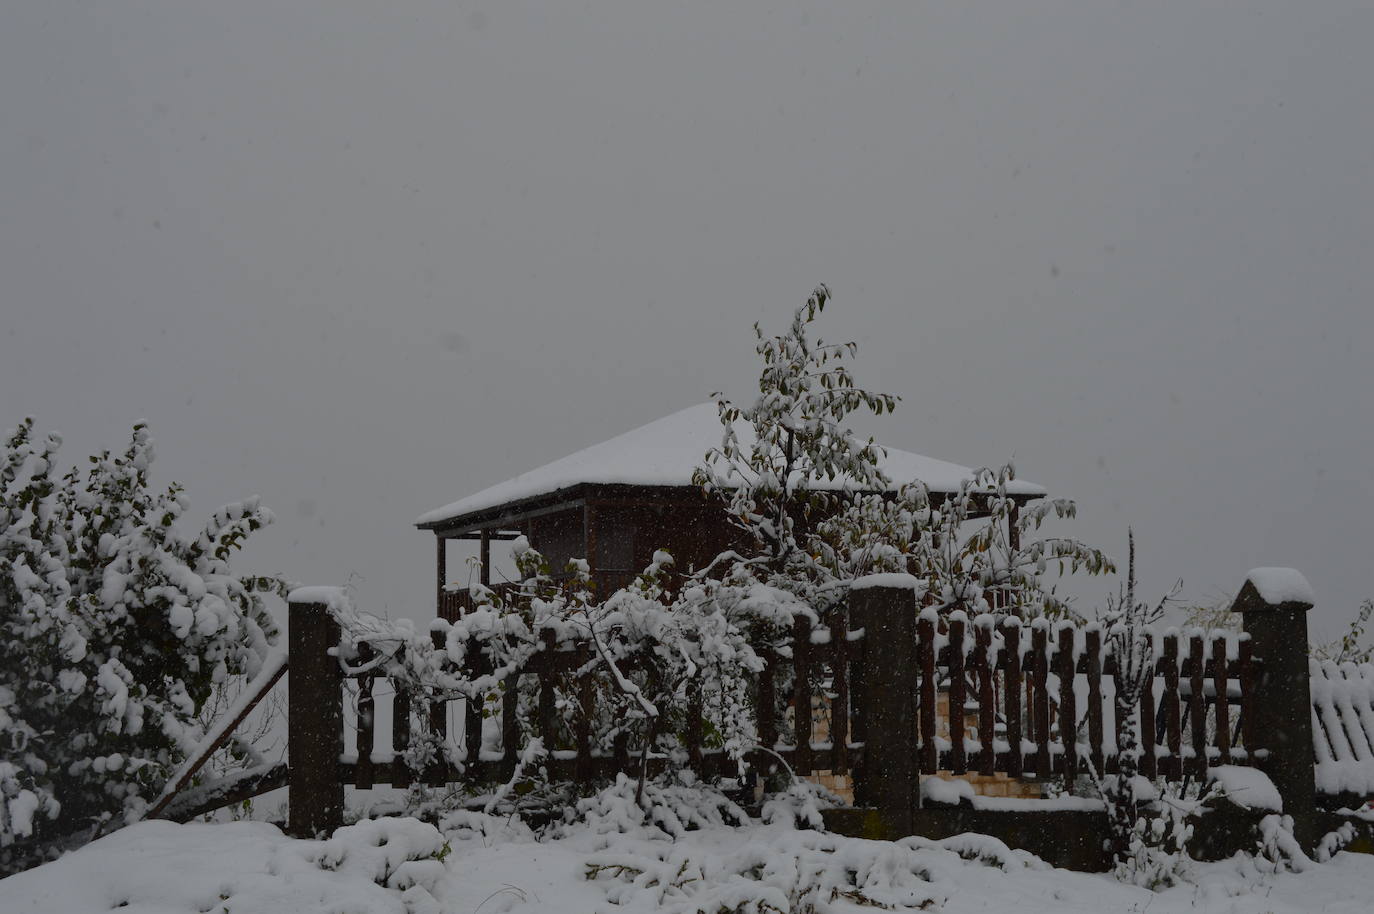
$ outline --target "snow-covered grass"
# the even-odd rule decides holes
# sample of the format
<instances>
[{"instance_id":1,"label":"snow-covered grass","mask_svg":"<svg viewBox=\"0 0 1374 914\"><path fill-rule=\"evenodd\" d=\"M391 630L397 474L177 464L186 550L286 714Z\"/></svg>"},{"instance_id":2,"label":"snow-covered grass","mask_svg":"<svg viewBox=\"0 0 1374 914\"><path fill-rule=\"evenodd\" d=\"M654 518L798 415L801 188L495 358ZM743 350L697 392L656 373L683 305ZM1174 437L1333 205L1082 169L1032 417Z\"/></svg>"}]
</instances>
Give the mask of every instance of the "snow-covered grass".
<instances>
[{"instance_id":1,"label":"snow-covered grass","mask_svg":"<svg viewBox=\"0 0 1374 914\"><path fill-rule=\"evenodd\" d=\"M90 914L115 910L128 914L238 914L242 912L384 914L649 911L850 912L882 910L1054 912L1273 912L1365 912L1374 893L1374 858L1345 853L1298 873L1277 873L1248 857L1197 866L1193 883L1156 894L1100 876L1059 870L989 838L969 835L937 842L916 838L894 843L845 838L781 825L709 824L671 836L660 827L565 826L541 841L517 819L463 811L444 817L437 828L410 818L370 819L339 830L327 841L295 840L262 822L178 825L159 821L133 825L48 865L0 881L0 910L8 914Z\"/></svg>"}]
</instances>

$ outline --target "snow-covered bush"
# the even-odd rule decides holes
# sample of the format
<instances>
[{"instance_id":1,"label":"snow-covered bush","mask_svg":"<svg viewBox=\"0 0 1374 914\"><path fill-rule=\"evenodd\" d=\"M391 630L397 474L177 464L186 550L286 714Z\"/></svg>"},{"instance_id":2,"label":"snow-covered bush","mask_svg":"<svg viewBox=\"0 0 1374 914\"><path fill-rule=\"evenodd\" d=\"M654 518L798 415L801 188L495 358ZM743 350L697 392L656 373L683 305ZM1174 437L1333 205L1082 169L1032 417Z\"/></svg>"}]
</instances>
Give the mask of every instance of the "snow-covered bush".
<instances>
[{"instance_id":1,"label":"snow-covered bush","mask_svg":"<svg viewBox=\"0 0 1374 914\"><path fill-rule=\"evenodd\" d=\"M272 519L255 498L219 509L197 533L177 529L187 504L177 484L158 494L148 489L147 474L154 455L146 425L138 424L124 453L93 456L84 477L76 470L57 477L58 435L37 437L29 419L9 433L0 452L0 848L137 816L199 735L195 719L213 690L232 676L256 674L278 634L259 592L230 573L229 559L248 535Z\"/></svg>"},{"instance_id":2,"label":"snow-covered bush","mask_svg":"<svg viewBox=\"0 0 1374 914\"><path fill-rule=\"evenodd\" d=\"M1192 821L1202 813L1207 803L1220 794L1215 785L1166 781L1160 783L1152 809L1142 811L1131 828L1125 853L1116 855L1113 873L1121 881L1160 891L1189 880L1194 862L1189 854L1188 845L1193 833Z\"/></svg>"}]
</instances>

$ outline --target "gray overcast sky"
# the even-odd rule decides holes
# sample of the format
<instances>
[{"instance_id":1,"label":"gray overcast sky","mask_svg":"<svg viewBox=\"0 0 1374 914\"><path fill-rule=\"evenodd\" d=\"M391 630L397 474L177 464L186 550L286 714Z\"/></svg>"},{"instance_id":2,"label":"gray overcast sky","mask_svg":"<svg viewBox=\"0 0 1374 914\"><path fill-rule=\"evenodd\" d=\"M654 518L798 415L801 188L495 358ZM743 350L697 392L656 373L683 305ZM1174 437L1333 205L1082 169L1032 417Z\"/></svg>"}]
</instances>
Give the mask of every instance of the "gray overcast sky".
<instances>
[{"instance_id":1,"label":"gray overcast sky","mask_svg":"<svg viewBox=\"0 0 1374 914\"><path fill-rule=\"evenodd\" d=\"M1199 600L1233 592L1251 565L1290 564L1307 572L1321 601L1314 622L1328 632L1374 589L1368 578L1374 532L1374 267L1374 7L1367 3L789 4L234 2L7 3L0 16L0 421L10 426L27 412L67 435L66 459L122 443L133 420L148 417L159 445L158 480L186 482L195 514L255 492L280 515L242 564L316 584L355 576L368 608L424 618L432 613L432 540L409 526L418 513L699 400L720 386L744 398L755 373L749 324L779 329L818 280L837 294L822 334L860 340L859 380L906 397L895 419L864 427L892 445L972 465L1015 456L1022 474L1080 502L1079 536L1123 555L1127 523L1136 526L1147 583L1161 589L1177 575Z\"/></svg>"}]
</instances>

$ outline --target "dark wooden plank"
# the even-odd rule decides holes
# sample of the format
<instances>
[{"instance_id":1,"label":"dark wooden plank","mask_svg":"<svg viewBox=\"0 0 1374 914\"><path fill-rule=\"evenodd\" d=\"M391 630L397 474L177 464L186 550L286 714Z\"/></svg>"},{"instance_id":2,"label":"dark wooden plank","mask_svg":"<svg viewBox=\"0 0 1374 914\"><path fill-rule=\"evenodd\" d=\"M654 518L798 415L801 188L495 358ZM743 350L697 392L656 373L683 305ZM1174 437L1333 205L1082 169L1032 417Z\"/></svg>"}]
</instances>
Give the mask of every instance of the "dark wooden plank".
<instances>
[{"instance_id":1,"label":"dark wooden plank","mask_svg":"<svg viewBox=\"0 0 1374 914\"><path fill-rule=\"evenodd\" d=\"M981 775L993 775L996 769L995 736L996 705L993 666L995 659L992 655L992 619L986 615L975 619L975 669L978 680L978 731L981 748L977 761L978 770Z\"/></svg>"},{"instance_id":2,"label":"dark wooden plank","mask_svg":"<svg viewBox=\"0 0 1374 914\"><path fill-rule=\"evenodd\" d=\"M1205 776L1208 765L1207 752L1206 707L1204 692L1204 677L1206 661L1203 637L1200 632L1191 636L1189 644L1190 680L1190 739L1195 756L1192 762L1192 773L1200 778Z\"/></svg>"},{"instance_id":3,"label":"dark wooden plank","mask_svg":"<svg viewBox=\"0 0 1374 914\"><path fill-rule=\"evenodd\" d=\"M1164 636L1163 659L1165 687L1164 694L1164 711L1168 752L1167 767L1161 764L1162 772L1165 776L1181 778L1183 773L1181 750L1181 730L1179 686L1179 639L1177 633L1169 632Z\"/></svg>"},{"instance_id":4,"label":"dark wooden plank","mask_svg":"<svg viewBox=\"0 0 1374 914\"><path fill-rule=\"evenodd\" d=\"M918 649L917 656L920 676L919 685L919 706L918 711L920 739L918 756L921 774L931 774L938 770L939 758L937 742L937 676L935 643L936 639L935 621L924 614L918 621L917 630Z\"/></svg>"},{"instance_id":5,"label":"dark wooden plank","mask_svg":"<svg viewBox=\"0 0 1374 914\"><path fill-rule=\"evenodd\" d=\"M397 771L391 782L396 787L408 787L411 782L410 772L404 761L404 755L410 746L411 736L411 703L409 693L393 680L392 684L394 692L393 699L392 745Z\"/></svg>"},{"instance_id":6,"label":"dark wooden plank","mask_svg":"<svg viewBox=\"0 0 1374 914\"><path fill-rule=\"evenodd\" d=\"M958 776L967 773L967 763L964 743L965 733L965 707L967 700L965 674L964 642L967 624L963 613L955 613L949 619L949 719L948 723L950 738L950 770Z\"/></svg>"},{"instance_id":7,"label":"dark wooden plank","mask_svg":"<svg viewBox=\"0 0 1374 914\"><path fill-rule=\"evenodd\" d=\"M1089 756L1094 771L1100 775L1104 773L1104 750L1103 699L1101 686L1102 670L1102 642L1100 629L1094 627L1087 630L1085 638L1085 654L1088 695Z\"/></svg>"},{"instance_id":8,"label":"dark wooden plank","mask_svg":"<svg viewBox=\"0 0 1374 914\"><path fill-rule=\"evenodd\" d=\"M830 711L830 740L834 752L832 774L846 774L849 770L849 706L850 696L848 666L848 614L844 604L839 604L829 615L831 679L833 695Z\"/></svg>"},{"instance_id":9,"label":"dark wooden plank","mask_svg":"<svg viewBox=\"0 0 1374 914\"><path fill-rule=\"evenodd\" d=\"M1213 680L1215 692L1216 739L1219 756L1218 764L1225 765L1231 764L1230 744L1230 710L1228 689L1229 675L1226 638L1223 634L1215 636L1212 643L1213 669Z\"/></svg>"},{"instance_id":10,"label":"dark wooden plank","mask_svg":"<svg viewBox=\"0 0 1374 914\"><path fill-rule=\"evenodd\" d=\"M811 648L810 639L812 624L806 616L797 616L794 620L792 636L792 648L794 672L794 682L792 699L794 719L794 730L793 739L796 752L794 773L802 777L810 775L812 768L811 734L812 730L811 684Z\"/></svg>"},{"instance_id":11,"label":"dark wooden plank","mask_svg":"<svg viewBox=\"0 0 1374 914\"><path fill-rule=\"evenodd\" d=\"M1059 629L1059 638L1058 653L1056 657L1056 671L1060 681L1059 710L1059 728L1063 751L1063 774L1071 781L1077 774L1078 761L1077 750L1077 722L1076 695L1074 689L1076 670L1074 655L1075 631L1067 625Z\"/></svg>"},{"instance_id":12,"label":"dark wooden plank","mask_svg":"<svg viewBox=\"0 0 1374 914\"><path fill-rule=\"evenodd\" d=\"M1019 620L1007 619L1003 626L1005 658L1004 665L1004 710L1009 751L1006 769L1010 777L1019 778L1023 772L1022 734L1022 697L1020 640L1022 632Z\"/></svg>"},{"instance_id":13,"label":"dark wooden plank","mask_svg":"<svg viewBox=\"0 0 1374 914\"><path fill-rule=\"evenodd\" d=\"M1036 753L1036 775L1043 778L1053 775L1053 762L1050 750L1049 727L1048 662L1048 633L1046 624L1034 624L1032 631L1033 669L1035 688L1034 710Z\"/></svg>"}]
</instances>

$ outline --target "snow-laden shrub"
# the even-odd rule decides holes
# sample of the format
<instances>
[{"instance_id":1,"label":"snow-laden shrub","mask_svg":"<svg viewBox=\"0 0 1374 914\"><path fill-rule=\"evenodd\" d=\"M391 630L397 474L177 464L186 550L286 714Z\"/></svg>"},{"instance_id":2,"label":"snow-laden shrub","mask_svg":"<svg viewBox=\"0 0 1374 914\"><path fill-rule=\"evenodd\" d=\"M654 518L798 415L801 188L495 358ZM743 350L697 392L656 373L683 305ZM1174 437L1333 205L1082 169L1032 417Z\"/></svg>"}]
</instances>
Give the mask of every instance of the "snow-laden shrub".
<instances>
[{"instance_id":1,"label":"snow-laden shrub","mask_svg":"<svg viewBox=\"0 0 1374 914\"><path fill-rule=\"evenodd\" d=\"M1142 813L1137 819L1130 833L1127 851L1115 858L1113 874L1121 881L1159 891L1190 880L1194 864L1187 847L1193 832L1192 820L1202 813L1206 804L1220 794L1217 786L1194 783L1165 781L1160 784L1153 809Z\"/></svg>"},{"instance_id":2,"label":"snow-laden shrub","mask_svg":"<svg viewBox=\"0 0 1374 914\"><path fill-rule=\"evenodd\" d=\"M177 527L187 505L179 485L157 494L148 489L147 475L154 453L146 426L138 424L124 453L93 456L84 476L75 469L59 478L55 466L59 436L35 437L31 419L10 432L0 451L0 847L8 858L41 839L139 815L199 734L195 717L214 689L232 676L256 674L278 634L258 591L230 573L229 558L249 534L272 519L255 499L222 508L199 531L187 533Z\"/></svg>"},{"instance_id":3,"label":"snow-laden shrub","mask_svg":"<svg viewBox=\"0 0 1374 914\"><path fill-rule=\"evenodd\" d=\"M1266 860L1275 873L1283 871L1301 872L1311 867L1313 862L1303 850L1293 833L1293 821L1291 816L1276 814L1263 816L1258 827L1259 833L1256 858Z\"/></svg>"},{"instance_id":4,"label":"snow-laden shrub","mask_svg":"<svg viewBox=\"0 0 1374 914\"><path fill-rule=\"evenodd\" d=\"M566 812L562 823L550 831L554 835L591 832L600 835L622 834L657 839L676 839L698 829L747 824L748 816L740 807L717 789L698 783L686 784L670 776L646 782L639 796L639 785L621 773L614 783L579 801Z\"/></svg>"},{"instance_id":5,"label":"snow-laden shrub","mask_svg":"<svg viewBox=\"0 0 1374 914\"><path fill-rule=\"evenodd\" d=\"M768 796L765 800L760 811L760 818L767 823L799 828L824 829L822 810L844 806L844 801L830 790L817 783L794 778L786 789Z\"/></svg>"},{"instance_id":6,"label":"snow-laden shrub","mask_svg":"<svg viewBox=\"0 0 1374 914\"><path fill-rule=\"evenodd\" d=\"M924 845L853 840L811 831L770 830L741 846L713 848L682 843L647 843L621 839L587 859L585 877L604 885L610 903L687 914L822 914L866 908L897 911L938 909L955 889L956 870L964 865L933 842Z\"/></svg>"}]
</instances>

